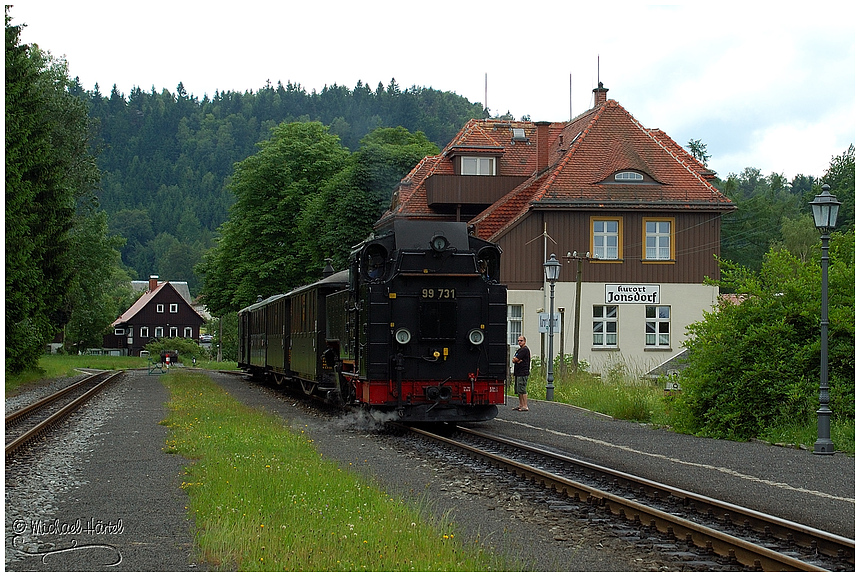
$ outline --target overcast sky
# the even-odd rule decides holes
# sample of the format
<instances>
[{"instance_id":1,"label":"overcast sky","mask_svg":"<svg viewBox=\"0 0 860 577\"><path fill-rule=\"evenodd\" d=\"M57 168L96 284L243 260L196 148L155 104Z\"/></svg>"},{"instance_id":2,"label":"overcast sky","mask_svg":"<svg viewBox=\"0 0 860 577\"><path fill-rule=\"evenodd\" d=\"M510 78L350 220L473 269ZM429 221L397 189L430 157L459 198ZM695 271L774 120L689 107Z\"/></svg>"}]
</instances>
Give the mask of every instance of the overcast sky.
<instances>
[{"instance_id":1,"label":"overcast sky","mask_svg":"<svg viewBox=\"0 0 860 577\"><path fill-rule=\"evenodd\" d=\"M855 140L855 47L856 9L846 2L781 3L769 2L721 3L705 2L669 7L620 2L528 1L517 2L421 1L185 2L111 2L35 0L12 5L13 24L27 24L21 38L68 60L70 73L88 90L98 83L103 95L115 84L126 96L133 87L175 90L180 81L197 98L218 90L255 91L269 82L298 83L308 91L337 83L353 88L359 80L374 88L395 78L400 87L422 86L453 92L488 106L494 115L510 112L518 119L527 114L534 120L563 121L589 108L599 75L609 94L647 128L661 128L682 146L696 138L707 144L711 167L723 178L751 166L792 179L797 173L822 177L832 157L843 153Z\"/></svg>"}]
</instances>

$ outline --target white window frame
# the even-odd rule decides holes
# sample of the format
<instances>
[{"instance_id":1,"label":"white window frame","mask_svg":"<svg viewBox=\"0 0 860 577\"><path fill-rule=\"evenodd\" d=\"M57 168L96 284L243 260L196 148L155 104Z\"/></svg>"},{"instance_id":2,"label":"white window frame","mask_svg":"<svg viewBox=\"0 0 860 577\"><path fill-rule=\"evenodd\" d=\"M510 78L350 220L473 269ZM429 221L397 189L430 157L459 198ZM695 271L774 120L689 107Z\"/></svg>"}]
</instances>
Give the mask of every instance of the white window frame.
<instances>
[{"instance_id":1,"label":"white window frame","mask_svg":"<svg viewBox=\"0 0 860 577\"><path fill-rule=\"evenodd\" d=\"M125 329L123 328L115 328L114 332L115 336L124 336L125 334Z\"/></svg>"},{"instance_id":2,"label":"white window frame","mask_svg":"<svg viewBox=\"0 0 860 577\"><path fill-rule=\"evenodd\" d=\"M592 348L597 349L618 349L618 321L619 307L616 305L594 305L592 316Z\"/></svg>"},{"instance_id":3,"label":"white window frame","mask_svg":"<svg viewBox=\"0 0 860 577\"><path fill-rule=\"evenodd\" d=\"M596 259L617 261L622 259L621 248L621 218L595 217L591 219L592 241L592 254ZM615 224L615 231L607 230L612 224ZM614 246L611 245L614 240Z\"/></svg>"},{"instance_id":4,"label":"white window frame","mask_svg":"<svg viewBox=\"0 0 860 577\"><path fill-rule=\"evenodd\" d=\"M643 247L644 253L642 258L646 261L669 261L674 260L673 231L674 227L674 218L660 218L658 219L645 219L643 225L644 242Z\"/></svg>"},{"instance_id":5,"label":"white window frame","mask_svg":"<svg viewBox=\"0 0 860 577\"><path fill-rule=\"evenodd\" d=\"M464 156L461 158L460 175L467 175L496 176L496 157L486 157Z\"/></svg>"},{"instance_id":6,"label":"white window frame","mask_svg":"<svg viewBox=\"0 0 860 577\"><path fill-rule=\"evenodd\" d=\"M143 338L148 338L149 336L149 327L147 326L142 326L140 329L140 337Z\"/></svg>"},{"instance_id":7,"label":"white window frame","mask_svg":"<svg viewBox=\"0 0 860 577\"><path fill-rule=\"evenodd\" d=\"M507 323L508 327L508 344L511 346L518 346L517 339L523 332L523 312L524 306L521 304L508 304L508 319Z\"/></svg>"},{"instance_id":8,"label":"white window frame","mask_svg":"<svg viewBox=\"0 0 860 577\"><path fill-rule=\"evenodd\" d=\"M164 304L162 303L158 303L160 304L156 304L156 312L159 313L164 313Z\"/></svg>"},{"instance_id":9,"label":"white window frame","mask_svg":"<svg viewBox=\"0 0 860 577\"><path fill-rule=\"evenodd\" d=\"M170 326L169 329L169 336L170 338L174 338L178 337L178 327L174 326Z\"/></svg>"},{"instance_id":10,"label":"white window frame","mask_svg":"<svg viewBox=\"0 0 860 577\"><path fill-rule=\"evenodd\" d=\"M176 303L171 303L169 307L170 313L178 313L179 309L179 305Z\"/></svg>"},{"instance_id":11,"label":"white window frame","mask_svg":"<svg viewBox=\"0 0 860 577\"><path fill-rule=\"evenodd\" d=\"M155 338L163 338L164 334L164 327L158 326L156 327L155 328Z\"/></svg>"},{"instance_id":12,"label":"white window frame","mask_svg":"<svg viewBox=\"0 0 860 577\"><path fill-rule=\"evenodd\" d=\"M189 338L187 339L193 338L193 328L191 327L184 327L183 332L183 338Z\"/></svg>"},{"instance_id":13,"label":"white window frame","mask_svg":"<svg viewBox=\"0 0 860 577\"><path fill-rule=\"evenodd\" d=\"M645 346L648 348L662 348L666 349L671 348L671 307L664 305L645 305Z\"/></svg>"},{"instance_id":14,"label":"white window frame","mask_svg":"<svg viewBox=\"0 0 860 577\"><path fill-rule=\"evenodd\" d=\"M618 173L614 176L615 181L622 182L644 182L644 176L640 173L633 171L624 171Z\"/></svg>"}]
</instances>

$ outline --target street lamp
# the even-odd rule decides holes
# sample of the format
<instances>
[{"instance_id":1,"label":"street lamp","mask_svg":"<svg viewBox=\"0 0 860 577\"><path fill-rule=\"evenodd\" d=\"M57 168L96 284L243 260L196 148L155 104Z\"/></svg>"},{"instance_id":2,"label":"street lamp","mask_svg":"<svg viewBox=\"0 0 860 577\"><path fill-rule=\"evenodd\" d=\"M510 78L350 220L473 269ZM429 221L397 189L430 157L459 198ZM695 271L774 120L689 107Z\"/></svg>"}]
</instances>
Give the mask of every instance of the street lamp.
<instances>
[{"instance_id":1,"label":"street lamp","mask_svg":"<svg viewBox=\"0 0 860 577\"><path fill-rule=\"evenodd\" d=\"M828 253L830 236L830 232L835 229L838 210L841 204L835 197L830 194L830 185L824 184L822 188L822 194L816 196L814 200L810 203L816 228L820 231L822 244L822 274L821 335L821 355L819 401L820 406L817 412L817 439L814 446L814 454L823 455L831 455L835 453L834 446L830 438L830 416L833 412L829 409L828 356L828 275L829 258Z\"/></svg>"},{"instance_id":2,"label":"street lamp","mask_svg":"<svg viewBox=\"0 0 860 577\"><path fill-rule=\"evenodd\" d=\"M553 374L553 356L554 300L554 286L559 277L561 264L556 258L556 254L551 254L550 259L543 264L545 271L546 278L550 285L550 301L549 324L549 360L547 373L546 398L547 401L552 401L554 397Z\"/></svg>"}]
</instances>

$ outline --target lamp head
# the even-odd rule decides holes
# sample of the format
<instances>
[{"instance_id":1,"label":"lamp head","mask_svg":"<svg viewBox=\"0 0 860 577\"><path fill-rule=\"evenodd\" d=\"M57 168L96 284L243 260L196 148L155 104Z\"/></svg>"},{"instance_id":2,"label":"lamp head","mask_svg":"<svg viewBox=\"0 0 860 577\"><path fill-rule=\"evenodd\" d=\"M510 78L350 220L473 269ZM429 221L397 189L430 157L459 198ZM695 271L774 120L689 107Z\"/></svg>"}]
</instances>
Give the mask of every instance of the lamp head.
<instances>
[{"instance_id":1,"label":"lamp head","mask_svg":"<svg viewBox=\"0 0 860 577\"><path fill-rule=\"evenodd\" d=\"M834 196L830 194L830 185L824 184L822 188L822 194L816 196L814 200L810 203L816 228L823 234L827 234L836 228L836 222L839 206L842 204Z\"/></svg>"},{"instance_id":2,"label":"lamp head","mask_svg":"<svg viewBox=\"0 0 860 577\"><path fill-rule=\"evenodd\" d=\"M558 280L560 272L561 264L556 258L556 255L553 253L548 261L544 263L544 267L547 281L552 283Z\"/></svg>"}]
</instances>

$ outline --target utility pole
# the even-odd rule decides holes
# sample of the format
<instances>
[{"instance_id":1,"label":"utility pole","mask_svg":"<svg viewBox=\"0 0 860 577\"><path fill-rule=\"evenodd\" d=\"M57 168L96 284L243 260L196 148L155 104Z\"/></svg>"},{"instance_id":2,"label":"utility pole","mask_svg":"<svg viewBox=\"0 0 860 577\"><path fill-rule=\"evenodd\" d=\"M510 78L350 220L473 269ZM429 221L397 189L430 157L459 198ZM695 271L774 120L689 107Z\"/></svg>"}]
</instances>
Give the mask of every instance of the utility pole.
<instances>
[{"instance_id":1,"label":"utility pole","mask_svg":"<svg viewBox=\"0 0 860 577\"><path fill-rule=\"evenodd\" d=\"M566 375L566 365L564 361L564 329L565 325L564 321L565 307L556 307L560 315L560 326L559 335L560 339L559 354L560 358L559 371L559 375L563 377Z\"/></svg>"},{"instance_id":2,"label":"utility pole","mask_svg":"<svg viewBox=\"0 0 860 577\"><path fill-rule=\"evenodd\" d=\"M577 251L569 252L564 258L567 260L577 260L576 286L575 297L574 320L573 351L573 371L574 375L578 372L579 356L580 330L581 314L581 293L582 271L582 262L591 260L591 253L586 251L585 255L578 255Z\"/></svg>"}]
</instances>

